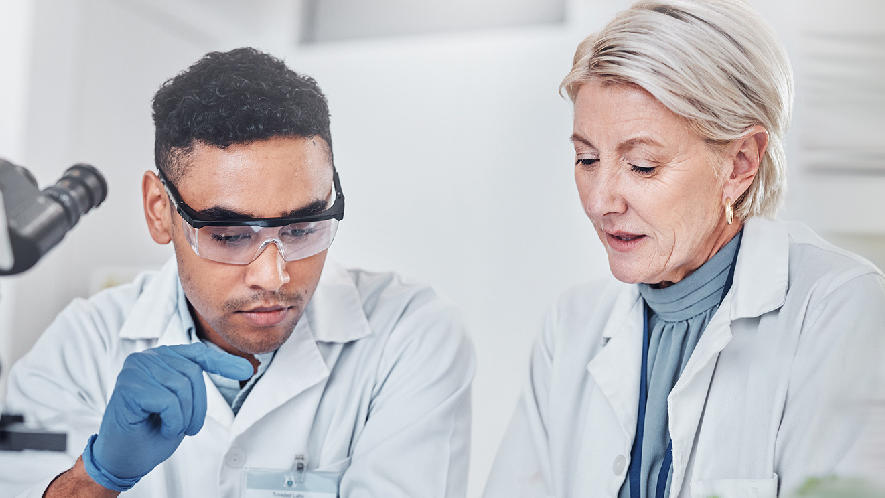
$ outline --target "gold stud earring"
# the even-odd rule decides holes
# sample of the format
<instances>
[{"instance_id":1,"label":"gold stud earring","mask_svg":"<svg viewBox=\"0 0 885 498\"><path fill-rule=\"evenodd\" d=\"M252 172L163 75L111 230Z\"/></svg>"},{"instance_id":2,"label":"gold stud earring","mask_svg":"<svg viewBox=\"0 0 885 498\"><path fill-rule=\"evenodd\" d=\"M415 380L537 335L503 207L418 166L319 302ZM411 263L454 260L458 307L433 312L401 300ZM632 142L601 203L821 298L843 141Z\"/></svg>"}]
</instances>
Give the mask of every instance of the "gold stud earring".
<instances>
[{"instance_id":1,"label":"gold stud earring","mask_svg":"<svg viewBox=\"0 0 885 498\"><path fill-rule=\"evenodd\" d=\"M730 197L726 197L725 206L725 215L727 224L731 225L733 222L734 213Z\"/></svg>"}]
</instances>

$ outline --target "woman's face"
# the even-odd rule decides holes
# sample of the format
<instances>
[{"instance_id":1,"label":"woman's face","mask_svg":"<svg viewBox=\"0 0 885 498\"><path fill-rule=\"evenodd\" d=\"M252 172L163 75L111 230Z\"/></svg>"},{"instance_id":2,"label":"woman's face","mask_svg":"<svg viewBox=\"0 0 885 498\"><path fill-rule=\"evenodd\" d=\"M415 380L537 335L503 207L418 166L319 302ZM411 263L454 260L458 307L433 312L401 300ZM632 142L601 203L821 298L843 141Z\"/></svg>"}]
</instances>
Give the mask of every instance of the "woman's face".
<instances>
[{"instance_id":1,"label":"woman's face","mask_svg":"<svg viewBox=\"0 0 885 498\"><path fill-rule=\"evenodd\" d=\"M573 140L576 156L575 177L582 204L607 252L611 271L618 280L630 283L676 283L705 262L739 230L739 224L727 225L724 220L725 174L717 174L719 157L689 125L687 121L673 113L646 91L637 86L591 80L581 86L575 98Z\"/></svg>"}]
</instances>

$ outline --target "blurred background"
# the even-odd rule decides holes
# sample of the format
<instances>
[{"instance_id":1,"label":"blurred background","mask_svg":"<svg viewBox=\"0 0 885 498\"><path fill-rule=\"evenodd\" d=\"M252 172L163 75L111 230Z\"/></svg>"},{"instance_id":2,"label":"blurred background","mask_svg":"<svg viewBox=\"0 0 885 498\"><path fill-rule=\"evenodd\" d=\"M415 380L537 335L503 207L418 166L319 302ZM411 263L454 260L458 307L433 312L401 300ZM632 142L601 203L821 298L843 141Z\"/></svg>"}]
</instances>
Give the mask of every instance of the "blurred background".
<instances>
[{"instance_id":1,"label":"blurred background","mask_svg":"<svg viewBox=\"0 0 885 498\"><path fill-rule=\"evenodd\" d=\"M609 275L604 252L582 212L573 183L570 103L557 95L558 84L569 69L576 44L632 2L621 0L270 0L5 0L0 10L0 156L30 169L43 187L55 181L69 164L85 161L99 167L110 183L107 203L85 217L57 248L24 275L0 280L0 363L4 374L70 300L128 280L141 270L157 268L171 255L171 247L154 245L144 227L139 182L144 170L153 168L150 99L160 84L209 51L251 45L283 58L294 70L314 76L330 101L336 162L348 200L348 213L329 256L355 267L397 271L409 279L427 282L461 307L477 350L479 365L474 386L474 438L469 496L478 496L527 374L528 355L546 309L572 284ZM752 0L788 48L796 72L797 96L793 126L788 137L789 194L780 218L802 220L836 243L885 267L885 46L885 3L878 0Z\"/></svg>"}]
</instances>

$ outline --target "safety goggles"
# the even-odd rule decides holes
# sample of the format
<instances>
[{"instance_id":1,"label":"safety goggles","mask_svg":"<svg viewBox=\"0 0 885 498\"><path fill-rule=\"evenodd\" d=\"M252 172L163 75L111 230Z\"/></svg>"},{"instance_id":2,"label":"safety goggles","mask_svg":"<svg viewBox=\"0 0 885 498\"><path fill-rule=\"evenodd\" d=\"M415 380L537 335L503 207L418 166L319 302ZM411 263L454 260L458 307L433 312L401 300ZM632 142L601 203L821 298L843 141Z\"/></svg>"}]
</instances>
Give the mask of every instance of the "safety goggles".
<instances>
[{"instance_id":1,"label":"safety goggles","mask_svg":"<svg viewBox=\"0 0 885 498\"><path fill-rule=\"evenodd\" d=\"M281 256L288 262L310 257L329 248L336 234L338 223L344 216L344 198L337 171L333 169L334 202L320 213L300 217L254 218L211 220L201 219L199 213L185 203L173 184L159 170L159 176L174 207L183 220L182 225L186 239L196 254L204 258L223 263L245 265L255 260L269 243L275 244Z\"/></svg>"}]
</instances>

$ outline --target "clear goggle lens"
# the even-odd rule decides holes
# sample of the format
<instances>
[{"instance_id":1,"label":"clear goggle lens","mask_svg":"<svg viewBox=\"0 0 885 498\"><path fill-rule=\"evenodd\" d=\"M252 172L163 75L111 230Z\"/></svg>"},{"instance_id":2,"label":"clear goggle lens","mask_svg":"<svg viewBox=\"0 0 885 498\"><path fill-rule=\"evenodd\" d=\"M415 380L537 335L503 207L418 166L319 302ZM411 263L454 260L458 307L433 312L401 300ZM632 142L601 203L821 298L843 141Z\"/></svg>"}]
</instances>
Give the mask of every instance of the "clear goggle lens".
<instances>
[{"instance_id":1,"label":"clear goggle lens","mask_svg":"<svg viewBox=\"0 0 885 498\"><path fill-rule=\"evenodd\" d=\"M182 224L187 240L197 255L214 261L231 264L249 264L257 258L268 244L275 243L284 260L288 262L310 257L329 248L336 234L338 223L336 218L318 221L295 223L278 227L242 226L206 226L198 229L191 226L182 218Z\"/></svg>"}]
</instances>

